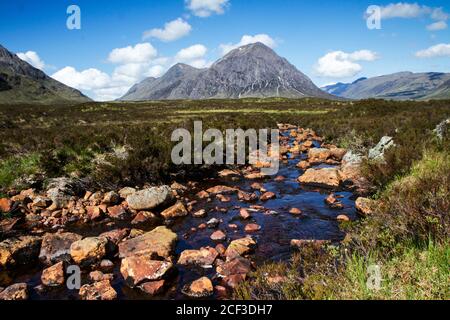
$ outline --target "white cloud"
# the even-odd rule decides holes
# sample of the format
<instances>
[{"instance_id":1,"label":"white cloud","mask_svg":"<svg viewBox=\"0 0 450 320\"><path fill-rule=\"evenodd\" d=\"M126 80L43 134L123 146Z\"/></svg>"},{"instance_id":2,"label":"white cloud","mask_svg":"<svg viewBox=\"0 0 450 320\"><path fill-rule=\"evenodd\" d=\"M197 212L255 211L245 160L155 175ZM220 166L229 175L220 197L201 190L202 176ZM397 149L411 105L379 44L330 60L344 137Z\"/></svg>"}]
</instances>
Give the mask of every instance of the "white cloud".
<instances>
[{"instance_id":1,"label":"white cloud","mask_svg":"<svg viewBox=\"0 0 450 320\"><path fill-rule=\"evenodd\" d=\"M443 30L447 29L447 23L444 21L440 21L433 23L427 26L427 30L432 31L436 31Z\"/></svg>"},{"instance_id":2,"label":"white cloud","mask_svg":"<svg viewBox=\"0 0 450 320\"><path fill-rule=\"evenodd\" d=\"M324 56L319 59L315 67L315 69L319 76L337 78L343 78L355 76L357 74L362 71L362 66L356 62L363 61L373 61L379 58L376 53L369 50L360 50L351 53L347 53L342 51L335 51L328 53Z\"/></svg>"},{"instance_id":3,"label":"white cloud","mask_svg":"<svg viewBox=\"0 0 450 320\"><path fill-rule=\"evenodd\" d=\"M166 23L163 29L159 29L157 28L145 31L143 35L143 39L156 38L162 41L167 42L173 41L183 37L189 34L192 29L191 25L185 21L181 18L176 19L170 22Z\"/></svg>"},{"instance_id":4,"label":"white cloud","mask_svg":"<svg viewBox=\"0 0 450 320\"><path fill-rule=\"evenodd\" d=\"M150 67L150 68L145 74L146 77L152 77L157 78L163 75L165 68L161 65L156 65L152 67Z\"/></svg>"},{"instance_id":5,"label":"white cloud","mask_svg":"<svg viewBox=\"0 0 450 320\"><path fill-rule=\"evenodd\" d=\"M157 56L157 50L149 43L139 43L134 46L130 46L122 48L117 48L111 51L108 58L108 61L119 64L140 63L147 62Z\"/></svg>"},{"instance_id":6,"label":"white cloud","mask_svg":"<svg viewBox=\"0 0 450 320\"><path fill-rule=\"evenodd\" d=\"M204 57L207 51L207 49L204 45L198 44L197 44L181 50L176 54L175 60L176 59L181 61L186 60L192 60Z\"/></svg>"},{"instance_id":7,"label":"white cloud","mask_svg":"<svg viewBox=\"0 0 450 320\"><path fill-rule=\"evenodd\" d=\"M41 59L37 53L33 51L28 51L24 53L17 53L17 56L21 59L32 65L34 67L38 69L43 70L45 67L46 66L43 60L41 60Z\"/></svg>"},{"instance_id":8,"label":"white cloud","mask_svg":"<svg viewBox=\"0 0 450 320\"><path fill-rule=\"evenodd\" d=\"M427 16L431 19L436 21L438 21L427 26L427 30L432 31L447 29L447 25L445 21L449 19L449 14L445 12L442 7L431 7L414 3L400 2L398 3L392 3L381 7L381 18L384 19L402 18L407 19L417 18Z\"/></svg>"},{"instance_id":9,"label":"white cloud","mask_svg":"<svg viewBox=\"0 0 450 320\"><path fill-rule=\"evenodd\" d=\"M106 86L110 83L110 79L109 75L97 69L93 68L88 69L80 72L72 67L68 66L53 74L51 77L71 87L81 90L91 90L98 89L102 88Z\"/></svg>"},{"instance_id":10,"label":"white cloud","mask_svg":"<svg viewBox=\"0 0 450 320\"><path fill-rule=\"evenodd\" d=\"M258 42L260 42L266 45L271 48L277 47L276 46L276 41L266 34L258 34L253 36L249 35L245 35L242 37L240 42L235 44L227 43L229 44L222 44L220 45L220 49L223 55L224 55L237 48L246 45Z\"/></svg>"},{"instance_id":11,"label":"white cloud","mask_svg":"<svg viewBox=\"0 0 450 320\"><path fill-rule=\"evenodd\" d=\"M201 17L208 17L214 14L219 14L219 15L224 13L226 8L229 4L229 0L185 0L186 5L189 10L196 16Z\"/></svg>"},{"instance_id":12,"label":"white cloud","mask_svg":"<svg viewBox=\"0 0 450 320\"><path fill-rule=\"evenodd\" d=\"M416 53L416 57L423 58L430 58L437 57L450 56L450 44L446 44L442 43L431 47L427 49L419 51Z\"/></svg>"}]
</instances>

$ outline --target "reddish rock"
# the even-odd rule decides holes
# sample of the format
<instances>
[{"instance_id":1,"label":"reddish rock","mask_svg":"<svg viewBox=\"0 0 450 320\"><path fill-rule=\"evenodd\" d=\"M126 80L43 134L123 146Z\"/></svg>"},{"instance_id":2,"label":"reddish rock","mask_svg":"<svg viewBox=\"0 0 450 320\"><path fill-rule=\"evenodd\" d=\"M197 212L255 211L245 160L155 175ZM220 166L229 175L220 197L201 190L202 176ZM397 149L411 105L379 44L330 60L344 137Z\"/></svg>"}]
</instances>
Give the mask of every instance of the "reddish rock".
<instances>
[{"instance_id":1,"label":"reddish rock","mask_svg":"<svg viewBox=\"0 0 450 320\"><path fill-rule=\"evenodd\" d=\"M98 206L87 206L85 209L90 220L95 221L101 220L104 216L104 211Z\"/></svg>"},{"instance_id":2,"label":"reddish rock","mask_svg":"<svg viewBox=\"0 0 450 320\"><path fill-rule=\"evenodd\" d=\"M72 258L75 263L83 267L87 267L99 264L107 252L106 248L108 241L106 238L98 237L91 237L81 240L77 241L72 244L70 248L70 253Z\"/></svg>"},{"instance_id":3,"label":"reddish rock","mask_svg":"<svg viewBox=\"0 0 450 320\"><path fill-rule=\"evenodd\" d=\"M229 194L234 193L239 191L237 188L225 186L224 185L220 185L208 189L207 192L211 194Z\"/></svg>"},{"instance_id":4,"label":"reddish rock","mask_svg":"<svg viewBox=\"0 0 450 320\"><path fill-rule=\"evenodd\" d=\"M207 228L208 227L206 223L203 223L199 225L198 228L199 230L203 230Z\"/></svg>"},{"instance_id":5,"label":"reddish rock","mask_svg":"<svg viewBox=\"0 0 450 320\"><path fill-rule=\"evenodd\" d=\"M100 300L109 301L117 299L117 293L111 285L110 281L105 280L100 282L96 282L93 284L85 285L80 288L79 295L82 300L91 300L89 301Z\"/></svg>"},{"instance_id":6,"label":"reddish rock","mask_svg":"<svg viewBox=\"0 0 450 320\"><path fill-rule=\"evenodd\" d=\"M188 296L190 297L197 298L204 298L212 296L214 292L214 289L212 283L210 279L206 277L203 277L195 281L183 288L183 293Z\"/></svg>"},{"instance_id":7,"label":"reddish rock","mask_svg":"<svg viewBox=\"0 0 450 320\"><path fill-rule=\"evenodd\" d=\"M301 169L304 170L308 169L311 166L309 162L305 161L300 161L296 166Z\"/></svg>"},{"instance_id":8,"label":"reddish rock","mask_svg":"<svg viewBox=\"0 0 450 320\"><path fill-rule=\"evenodd\" d=\"M255 190L259 190L263 189L263 188L262 184L256 182L252 184L251 187L251 188Z\"/></svg>"},{"instance_id":9,"label":"reddish rock","mask_svg":"<svg viewBox=\"0 0 450 320\"><path fill-rule=\"evenodd\" d=\"M338 221L343 222L349 222L350 220L350 218L346 215L339 215L337 218Z\"/></svg>"},{"instance_id":10,"label":"reddish rock","mask_svg":"<svg viewBox=\"0 0 450 320\"><path fill-rule=\"evenodd\" d=\"M276 182L281 182L285 181L286 178L283 176L277 176L275 179Z\"/></svg>"},{"instance_id":11,"label":"reddish rock","mask_svg":"<svg viewBox=\"0 0 450 320\"><path fill-rule=\"evenodd\" d=\"M103 198L102 203L108 205L114 205L119 203L120 201L120 195L117 193L113 191L110 191L105 194Z\"/></svg>"},{"instance_id":12,"label":"reddish rock","mask_svg":"<svg viewBox=\"0 0 450 320\"><path fill-rule=\"evenodd\" d=\"M124 241L119 244L119 255L121 258L139 255L152 256L164 258L168 258L171 254L177 240L177 235L166 227L158 227L153 230L135 238Z\"/></svg>"},{"instance_id":13,"label":"reddish rock","mask_svg":"<svg viewBox=\"0 0 450 320\"><path fill-rule=\"evenodd\" d=\"M248 211L248 210L242 208L241 210L240 208L240 217L245 220L249 219L251 218L251 214Z\"/></svg>"},{"instance_id":14,"label":"reddish rock","mask_svg":"<svg viewBox=\"0 0 450 320\"><path fill-rule=\"evenodd\" d=\"M239 191L238 194L238 199L239 201L248 202L253 202L257 200L258 198L256 194L254 193L249 193L241 191Z\"/></svg>"},{"instance_id":15,"label":"reddish rock","mask_svg":"<svg viewBox=\"0 0 450 320\"><path fill-rule=\"evenodd\" d=\"M217 252L221 255L224 255L226 251L226 247L222 244L218 244L215 248Z\"/></svg>"},{"instance_id":16,"label":"reddish rock","mask_svg":"<svg viewBox=\"0 0 450 320\"><path fill-rule=\"evenodd\" d=\"M266 201L276 198L276 194L272 192L267 192L262 195L261 194L260 200L262 201Z\"/></svg>"},{"instance_id":17,"label":"reddish rock","mask_svg":"<svg viewBox=\"0 0 450 320\"><path fill-rule=\"evenodd\" d=\"M42 284L48 287L56 287L63 286L65 283L65 269L64 262L60 262L42 271L41 280Z\"/></svg>"},{"instance_id":18,"label":"reddish rock","mask_svg":"<svg viewBox=\"0 0 450 320\"><path fill-rule=\"evenodd\" d=\"M252 233L257 232L261 230L261 226L257 224L249 224L245 226L245 232L250 233Z\"/></svg>"},{"instance_id":19,"label":"reddish rock","mask_svg":"<svg viewBox=\"0 0 450 320\"><path fill-rule=\"evenodd\" d=\"M202 209L192 214L195 218L203 218L207 216L207 214L206 210Z\"/></svg>"},{"instance_id":20,"label":"reddish rock","mask_svg":"<svg viewBox=\"0 0 450 320\"><path fill-rule=\"evenodd\" d=\"M100 271L108 273L113 271L115 266L114 267L114 263L112 261L105 259L100 262L99 269Z\"/></svg>"},{"instance_id":21,"label":"reddish rock","mask_svg":"<svg viewBox=\"0 0 450 320\"><path fill-rule=\"evenodd\" d=\"M308 155L308 161L311 163L321 163L326 162L327 159L331 157L331 153L329 149L321 148L313 148L309 150Z\"/></svg>"},{"instance_id":22,"label":"reddish rock","mask_svg":"<svg viewBox=\"0 0 450 320\"><path fill-rule=\"evenodd\" d=\"M209 193L205 191L201 191L197 193L196 196L200 199L205 199L209 198Z\"/></svg>"},{"instance_id":23,"label":"reddish rock","mask_svg":"<svg viewBox=\"0 0 450 320\"><path fill-rule=\"evenodd\" d=\"M6 213L10 212L11 208L12 208L13 202L9 199L5 198L1 198L0 201L0 212Z\"/></svg>"},{"instance_id":24,"label":"reddish rock","mask_svg":"<svg viewBox=\"0 0 450 320\"><path fill-rule=\"evenodd\" d=\"M184 217L188 215L188 212L183 203L179 201L176 204L169 208L165 210L161 213L161 216L165 219L173 219L181 217Z\"/></svg>"},{"instance_id":25,"label":"reddish rock","mask_svg":"<svg viewBox=\"0 0 450 320\"><path fill-rule=\"evenodd\" d=\"M237 171L235 170L225 169L223 170L218 173L219 177L223 177L238 176L241 174Z\"/></svg>"},{"instance_id":26,"label":"reddish rock","mask_svg":"<svg viewBox=\"0 0 450 320\"><path fill-rule=\"evenodd\" d=\"M136 256L134 257L129 257L122 259L120 270L123 277L128 285L133 288L137 286L143 282L161 280L173 267L172 263L163 261L156 261L144 256Z\"/></svg>"},{"instance_id":27,"label":"reddish rock","mask_svg":"<svg viewBox=\"0 0 450 320\"><path fill-rule=\"evenodd\" d=\"M112 281L114 277L114 275L112 274L104 274L103 272L96 270L98 271L93 271L89 273L89 279L94 282L98 282L106 280Z\"/></svg>"},{"instance_id":28,"label":"reddish rock","mask_svg":"<svg viewBox=\"0 0 450 320\"><path fill-rule=\"evenodd\" d=\"M253 251L255 246L256 246L256 242L250 237L246 237L241 239L235 240L231 242L226 251L225 255L227 259L231 259L236 257L239 256L243 256L252 252Z\"/></svg>"},{"instance_id":29,"label":"reddish rock","mask_svg":"<svg viewBox=\"0 0 450 320\"><path fill-rule=\"evenodd\" d=\"M19 301L28 300L29 295L28 294L28 288L26 283L18 283L10 286L0 292L0 300L13 301Z\"/></svg>"},{"instance_id":30,"label":"reddish rock","mask_svg":"<svg viewBox=\"0 0 450 320\"><path fill-rule=\"evenodd\" d=\"M123 205L116 205L118 206L109 207L107 210L107 215L111 218L117 220L125 220L129 218L129 215L126 209Z\"/></svg>"},{"instance_id":31,"label":"reddish rock","mask_svg":"<svg viewBox=\"0 0 450 320\"><path fill-rule=\"evenodd\" d=\"M233 230L235 230L239 229L238 225L234 224L229 224L228 227L229 228Z\"/></svg>"},{"instance_id":32,"label":"reddish rock","mask_svg":"<svg viewBox=\"0 0 450 320\"><path fill-rule=\"evenodd\" d=\"M226 203L231 202L231 198L229 196L221 195L223 194L220 194L216 195L216 198L221 202Z\"/></svg>"},{"instance_id":33,"label":"reddish rock","mask_svg":"<svg viewBox=\"0 0 450 320\"><path fill-rule=\"evenodd\" d=\"M292 208L289 212L290 214L295 215L301 215L302 213L302 211L300 209L296 208Z\"/></svg>"},{"instance_id":34,"label":"reddish rock","mask_svg":"<svg viewBox=\"0 0 450 320\"><path fill-rule=\"evenodd\" d=\"M217 231L216 231L212 234L210 238L212 239L210 240L217 241L225 241L227 237L225 233L223 231L219 230Z\"/></svg>"},{"instance_id":35,"label":"reddish rock","mask_svg":"<svg viewBox=\"0 0 450 320\"><path fill-rule=\"evenodd\" d=\"M0 269L18 265L26 265L31 263L35 261L38 257L41 244L41 238L33 236L19 236L21 237L7 239L0 243Z\"/></svg>"},{"instance_id":36,"label":"reddish rock","mask_svg":"<svg viewBox=\"0 0 450 320\"><path fill-rule=\"evenodd\" d=\"M131 223L133 225L153 224L157 224L159 222L159 218L154 214L151 212L145 211L141 211L135 216Z\"/></svg>"},{"instance_id":37,"label":"reddish rock","mask_svg":"<svg viewBox=\"0 0 450 320\"><path fill-rule=\"evenodd\" d=\"M48 266L52 265L61 261L70 262L71 257L70 254L70 248L73 243L82 239L82 236L74 233L54 233L56 234L47 233L43 237L39 255L39 260L44 264Z\"/></svg>"},{"instance_id":38,"label":"reddish rock","mask_svg":"<svg viewBox=\"0 0 450 320\"><path fill-rule=\"evenodd\" d=\"M207 248L202 248L198 250L186 250L182 252L178 261L178 264L183 265L193 265L201 267L209 267L213 265L219 254L214 248L206 247Z\"/></svg>"},{"instance_id":39,"label":"reddish rock","mask_svg":"<svg viewBox=\"0 0 450 320\"><path fill-rule=\"evenodd\" d=\"M164 290L165 284L165 280L161 280L157 281L154 281L146 282L140 285L139 288L141 291L150 296L155 296L161 294Z\"/></svg>"},{"instance_id":40,"label":"reddish rock","mask_svg":"<svg viewBox=\"0 0 450 320\"><path fill-rule=\"evenodd\" d=\"M229 276L239 274L247 275L248 274L252 271L251 261L247 259L239 256L227 261L221 265L217 267L217 273L221 275L222 276Z\"/></svg>"},{"instance_id":41,"label":"reddish rock","mask_svg":"<svg viewBox=\"0 0 450 320\"><path fill-rule=\"evenodd\" d=\"M347 150L342 148L330 148L330 153L333 158L338 161L341 161L343 159L347 152Z\"/></svg>"},{"instance_id":42,"label":"reddish rock","mask_svg":"<svg viewBox=\"0 0 450 320\"><path fill-rule=\"evenodd\" d=\"M117 229L106 232L105 232L99 235L99 237L105 238L112 243L116 245L117 245L124 239L129 235L130 231L129 229Z\"/></svg>"},{"instance_id":43,"label":"reddish rock","mask_svg":"<svg viewBox=\"0 0 450 320\"><path fill-rule=\"evenodd\" d=\"M218 285L214 287L214 291L215 291L218 298L219 299L226 299L228 297L228 293L226 287Z\"/></svg>"},{"instance_id":44,"label":"reddish rock","mask_svg":"<svg viewBox=\"0 0 450 320\"><path fill-rule=\"evenodd\" d=\"M324 168L320 169L308 169L303 175L299 177L299 182L308 185L323 187L335 188L339 187L342 181L339 171L335 168Z\"/></svg>"}]
</instances>

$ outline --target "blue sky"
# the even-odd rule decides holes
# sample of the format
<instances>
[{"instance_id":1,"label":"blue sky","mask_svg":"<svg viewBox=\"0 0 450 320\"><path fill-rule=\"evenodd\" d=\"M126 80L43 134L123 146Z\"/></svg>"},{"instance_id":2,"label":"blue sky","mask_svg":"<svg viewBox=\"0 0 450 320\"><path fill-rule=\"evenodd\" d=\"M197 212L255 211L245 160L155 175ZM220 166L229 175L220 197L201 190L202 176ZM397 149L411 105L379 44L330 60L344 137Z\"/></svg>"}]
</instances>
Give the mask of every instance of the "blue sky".
<instances>
[{"instance_id":1,"label":"blue sky","mask_svg":"<svg viewBox=\"0 0 450 320\"><path fill-rule=\"evenodd\" d=\"M49 1L16 0L0 2L0 44L64 83L76 87L95 99L106 100L119 97L134 83L148 76L159 76L177 61L200 67L207 66L235 46L259 40L271 46L319 85L351 81L363 76L368 77L402 71L426 72L431 71L450 72L450 32L448 27L450 8L448 0L408 2L385 1L277 0L168 0L161 1L143 0L126 1L120 0L67 0ZM369 31L364 16L369 5L379 5L381 12L381 29ZM69 30L66 25L68 5L78 5L81 11L81 30Z\"/></svg>"}]
</instances>

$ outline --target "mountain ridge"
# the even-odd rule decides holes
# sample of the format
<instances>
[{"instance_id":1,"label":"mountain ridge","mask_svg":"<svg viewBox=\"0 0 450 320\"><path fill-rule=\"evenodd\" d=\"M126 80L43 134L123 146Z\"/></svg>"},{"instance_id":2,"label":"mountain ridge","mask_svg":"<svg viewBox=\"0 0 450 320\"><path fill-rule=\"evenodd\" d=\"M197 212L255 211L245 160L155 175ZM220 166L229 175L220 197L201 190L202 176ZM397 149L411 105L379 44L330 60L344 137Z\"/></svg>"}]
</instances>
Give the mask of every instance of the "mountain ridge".
<instances>
[{"instance_id":1,"label":"mountain ridge","mask_svg":"<svg viewBox=\"0 0 450 320\"><path fill-rule=\"evenodd\" d=\"M36 68L24 61L4 47L0 44L0 103L16 104L21 103L79 103L91 101L91 99L87 97L77 90L67 86L50 77L41 70Z\"/></svg>"},{"instance_id":2,"label":"mountain ridge","mask_svg":"<svg viewBox=\"0 0 450 320\"><path fill-rule=\"evenodd\" d=\"M290 98L315 97L332 99L337 98L317 88L312 81L284 58L277 55L273 50L261 43L254 43L233 50L223 57L215 62L208 68L198 69L185 64L177 64L173 66L161 77L156 79L148 78L136 85L119 100L126 101L192 99L194 100L220 98L225 99L235 99L251 97L259 98L270 97L283 97Z\"/></svg>"}]
</instances>

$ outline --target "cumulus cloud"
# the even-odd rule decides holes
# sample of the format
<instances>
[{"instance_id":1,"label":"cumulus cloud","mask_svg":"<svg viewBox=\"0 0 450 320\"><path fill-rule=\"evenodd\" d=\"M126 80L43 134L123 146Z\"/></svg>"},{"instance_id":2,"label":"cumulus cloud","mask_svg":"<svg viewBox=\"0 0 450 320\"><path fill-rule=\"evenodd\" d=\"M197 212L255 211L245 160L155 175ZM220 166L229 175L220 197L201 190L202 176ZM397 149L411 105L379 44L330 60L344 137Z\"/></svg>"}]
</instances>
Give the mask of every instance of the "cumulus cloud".
<instances>
[{"instance_id":1,"label":"cumulus cloud","mask_svg":"<svg viewBox=\"0 0 450 320\"><path fill-rule=\"evenodd\" d=\"M149 43L140 43L133 46L129 46L122 48L117 48L111 51L108 58L108 61L118 64L140 63L147 62L157 56L157 50Z\"/></svg>"},{"instance_id":2,"label":"cumulus cloud","mask_svg":"<svg viewBox=\"0 0 450 320\"><path fill-rule=\"evenodd\" d=\"M235 44L230 43L226 44L222 44L220 45L220 49L223 55L224 55L237 48L241 46L242 46L254 43L260 42L266 45L271 48L277 47L276 46L276 41L268 35L266 34L258 34L253 36L249 35L245 35L242 37L240 42Z\"/></svg>"},{"instance_id":3,"label":"cumulus cloud","mask_svg":"<svg viewBox=\"0 0 450 320\"><path fill-rule=\"evenodd\" d=\"M421 58L428 58L450 56L450 44L446 44L442 43L442 44L435 45L424 50L419 51L416 53L416 57Z\"/></svg>"},{"instance_id":4,"label":"cumulus cloud","mask_svg":"<svg viewBox=\"0 0 450 320\"><path fill-rule=\"evenodd\" d=\"M432 31L436 31L443 30L447 29L447 23L444 21L440 21L433 23L427 26L427 30Z\"/></svg>"},{"instance_id":5,"label":"cumulus cloud","mask_svg":"<svg viewBox=\"0 0 450 320\"><path fill-rule=\"evenodd\" d=\"M414 3L401 2L397 3L391 3L385 6L381 6L381 18L384 19L402 18L407 19L417 18L427 16L433 20L438 21L427 26L427 29L431 31L442 30L447 28L447 25L445 21L449 19L449 14L445 12L443 8L439 7L431 7Z\"/></svg>"},{"instance_id":6,"label":"cumulus cloud","mask_svg":"<svg viewBox=\"0 0 450 320\"><path fill-rule=\"evenodd\" d=\"M214 14L224 14L225 10L229 4L229 0L185 0L186 6L195 16L202 17L208 17Z\"/></svg>"},{"instance_id":7,"label":"cumulus cloud","mask_svg":"<svg viewBox=\"0 0 450 320\"><path fill-rule=\"evenodd\" d=\"M110 79L109 75L97 69L93 68L88 69L83 71L78 71L72 67L68 66L53 74L51 77L71 87L76 88L80 90L88 90L88 91L105 87L110 83Z\"/></svg>"},{"instance_id":8,"label":"cumulus cloud","mask_svg":"<svg viewBox=\"0 0 450 320\"><path fill-rule=\"evenodd\" d=\"M191 32L192 28L190 24L181 18L172 21L165 24L164 28L161 29L157 28L145 31L143 34L143 39L156 38L162 41L167 42L173 41L181 38L188 35Z\"/></svg>"},{"instance_id":9,"label":"cumulus cloud","mask_svg":"<svg viewBox=\"0 0 450 320\"><path fill-rule=\"evenodd\" d=\"M201 44L197 44L181 50L175 55L174 59L174 63L185 63L192 66L196 68L203 68L207 67L210 63L205 60L204 58L207 52L207 48Z\"/></svg>"},{"instance_id":10,"label":"cumulus cloud","mask_svg":"<svg viewBox=\"0 0 450 320\"><path fill-rule=\"evenodd\" d=\"M35 51L28 51L24 53L17 53L17 56L21 59L32 65L34 67L41 70L44 70L45 66L46 66L44 62Z\"/></svg>"},{"instance_id":11,"label":"cumulus cloud","mask_svg":"<svg viewBox=\"0 0 450 320\"><path fill-rule=\"evenodd\" d=\"M357 74L362 71L362 66L356 62L365 61L373 61L378 59L378 54L374 52L369 50L360 50L351 53L347 53L342 51L335 51L327 53L327 54L319 59L315 67L315 70L319 76L337 78L343 78L355 76Z\"/></svg>"}]
</instances>

